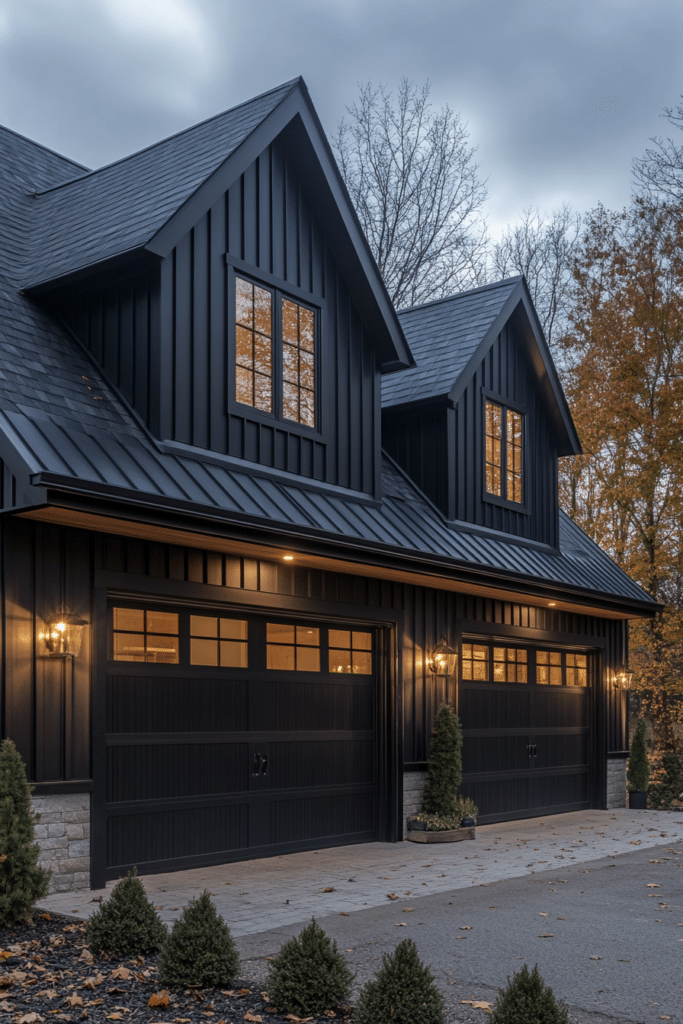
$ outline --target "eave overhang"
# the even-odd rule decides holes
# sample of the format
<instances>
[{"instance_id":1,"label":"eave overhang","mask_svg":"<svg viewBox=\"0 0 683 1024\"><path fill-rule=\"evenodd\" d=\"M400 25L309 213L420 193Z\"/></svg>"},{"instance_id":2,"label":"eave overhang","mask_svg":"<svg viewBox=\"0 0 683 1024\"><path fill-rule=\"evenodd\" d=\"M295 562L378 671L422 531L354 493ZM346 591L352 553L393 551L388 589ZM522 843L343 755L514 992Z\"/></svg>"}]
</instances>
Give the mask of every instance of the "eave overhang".
<instances>
[{"instance_id":1,"label":"eave overhang","mask_svg":"<svg viewBox=\"0 0 683 1024\"><path fill-rule=\"evenodd\" d=\"M144 501L131 498L129 493L93 484L75 486L74 481L43 472L31 478L33 486L46 488L45 503L4 513L53 524L151 540L209 550L238 553L279 561L284 553L295 554L296 564L454 591L499 600L615 619L638 619L652 617L664 607L659 604L600 593L482 565L476 566L418 551L398 550L390 545L336 536L310 528L289 527L281 523L264 524L260 517L217 513L216 509L171 499L146 496Z\"/></svg>"}]
</instances>

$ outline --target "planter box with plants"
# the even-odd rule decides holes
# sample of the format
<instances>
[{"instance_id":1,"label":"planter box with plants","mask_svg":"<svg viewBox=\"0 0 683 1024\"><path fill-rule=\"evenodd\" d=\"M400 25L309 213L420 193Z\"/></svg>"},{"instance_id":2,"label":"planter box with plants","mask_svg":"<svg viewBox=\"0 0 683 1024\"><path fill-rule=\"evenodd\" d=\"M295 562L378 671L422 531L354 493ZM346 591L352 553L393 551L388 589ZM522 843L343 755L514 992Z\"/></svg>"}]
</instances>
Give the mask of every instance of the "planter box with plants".
<instances>
[{"instance_id":1,"label":"planter box with plants","mask_svg":"<svg viewBox=\"0 0 683 1024\"><path fill-rule=\"evenodd\" d=\"M450 706L444 703L440 707L435 722L429 749L428 777L424 795L424 811L408 820L408 840L421 843L443 843L475 838L475 827L478 810L473 801L456 796L462 780L462 732L459 720Z\"/></svg>"}]
</instances>

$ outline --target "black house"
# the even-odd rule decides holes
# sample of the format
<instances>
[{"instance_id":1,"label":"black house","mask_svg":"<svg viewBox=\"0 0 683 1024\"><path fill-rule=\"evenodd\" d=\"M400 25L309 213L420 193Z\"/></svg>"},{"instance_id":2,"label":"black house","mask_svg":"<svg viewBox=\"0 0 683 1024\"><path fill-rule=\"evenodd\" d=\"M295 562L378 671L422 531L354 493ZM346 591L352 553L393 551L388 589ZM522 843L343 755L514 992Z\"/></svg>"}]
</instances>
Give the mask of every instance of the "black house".
<instances>
[{"instance_id":1,"label":"black house","mask_svg":"<svg viewBox=\"0 0 683 1024\"><path fill-rule=\"evenodd\" d=\"M659 607L557 508L557 459L580 452L579 440L523 278L508 280L396 314L388 298L303 82L298 79L94 173L5 129L0 136L2 216L0 244L0 413L2 596L2 734L18 743L44 815L39 838L59 888L111 879L136 864L141 873L367 840L401 841L406 814L419 804L433 717L444 699L456 705L464 727L464 792L478 803L482 823L625 802L626 698L617 676L626 659L627 619L652 615ZM457 656L452 672L433 657L442 639Z\"/></svg>"}]
</instances>

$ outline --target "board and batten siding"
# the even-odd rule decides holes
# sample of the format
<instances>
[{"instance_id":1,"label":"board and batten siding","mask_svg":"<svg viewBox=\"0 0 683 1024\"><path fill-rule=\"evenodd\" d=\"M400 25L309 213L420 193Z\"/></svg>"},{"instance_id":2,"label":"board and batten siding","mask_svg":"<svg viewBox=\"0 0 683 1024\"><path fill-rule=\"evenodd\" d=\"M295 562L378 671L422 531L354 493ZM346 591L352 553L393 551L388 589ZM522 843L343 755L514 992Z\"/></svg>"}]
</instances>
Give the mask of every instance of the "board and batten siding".
<instances>
[{"instance_id":1,"label":"board and batten siding","mask_svg":"<svg viewBox=\"0 0 683 1024\"><path fill-rule=\"evenodd\" d=\"M267 612L271 595L274 608L298 614L332 613L352 617L354 608L377 620L392 619L398 623L399 692L390 687L398 702L397 719L403 722L400 735L396 736L398 765L415 769L425 766L433 722L441 701L455 701L455 683L431 675L425 660L442 635L454 639L464 623L481 623L521 642L589 646L591 638L601 647L602 672L596 703L595 738L600 757L627 747L626 694L606 684L606 677L621 665L624 622L483 598L361 576L288 565L6 518L3 523L3 566L6 583L4 612L5 652L4 734L15 740L27 764L32 781L42 784L90 779L91 644L95 631L91 625L70 679L62 680L63 660L41 657L37 638L43 619L64 605L92 623L96 622L92 582L96 571L125 575L130 581L130 593L145 592L149 583L179 602L194 583L201 586L203 599L238 603L250 600ZM598 780L605 775L598 765Z\"/></svg>"},{"instance_id":2,"label":"board and batten siding","mask_svg":"<svg viewBox=\"0 0 683 1024\"><path fill-rule=\"evenodd\" d=\"M558 542L557 457L549 418L544 407L536 376L522 346L515 337L513 324L507 323L454 405L447 399L439 405L416 405L407 410L391 408L383 412L383 444L389 453L449 520L462 521L556 547ZM485 404L488 398L524 411L523 509L519 510L485 499Z\"/></svg>"},{"instance_id":3,"label":"board and batten siding","mask_svg":"<svg viewBox=\"0 0 683 1024\"><path fill-rule=\"evenodd\" d=\"M366 332L302 186L282 146L274 143L244 172L156 267L99 288L96 283L62 298L60 305L64 319L157 437L374 495L378 487L379 415L379 368ZM315 430L253 410L234 401L233 341L234 300L230 293L229 263L237 271L319 309L318 387Z\"/></svg>"}]
</instances>

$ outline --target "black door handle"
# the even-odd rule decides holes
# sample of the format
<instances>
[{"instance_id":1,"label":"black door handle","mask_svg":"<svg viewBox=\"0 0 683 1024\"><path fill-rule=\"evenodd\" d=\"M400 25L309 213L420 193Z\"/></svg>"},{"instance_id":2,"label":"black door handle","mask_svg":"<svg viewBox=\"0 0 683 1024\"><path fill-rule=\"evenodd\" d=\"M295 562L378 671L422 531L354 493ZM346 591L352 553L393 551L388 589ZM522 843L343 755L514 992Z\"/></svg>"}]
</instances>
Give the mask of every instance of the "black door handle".
<instances>
[{"instance_id":1,"label":"black door handle","mask_svg":"<svg viewBox=\"0 0 683 1024\"><path fill-rule=\"evenodd\" d=\"M268 767L268 756L269 755L265 754L261 756L261 774L266 776Z\"/></svg>"}]
</instances>

